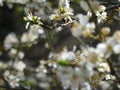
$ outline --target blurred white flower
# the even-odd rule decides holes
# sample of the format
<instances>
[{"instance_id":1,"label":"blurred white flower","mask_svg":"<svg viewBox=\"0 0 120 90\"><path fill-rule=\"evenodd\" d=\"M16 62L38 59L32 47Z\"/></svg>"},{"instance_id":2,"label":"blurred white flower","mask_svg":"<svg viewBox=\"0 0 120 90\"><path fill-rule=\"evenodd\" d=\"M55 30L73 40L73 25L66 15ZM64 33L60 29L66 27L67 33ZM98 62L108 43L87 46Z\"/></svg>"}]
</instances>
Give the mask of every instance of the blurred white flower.
<instances>
[{"instance_id":1,"label":"blurred white flower","mask_svg":"<svg viewBox=\"0 0 120 90\"><path fill-rule=\"evenodd\" d=\"M117 78L115 76L110 74L106 74L105 79L108 80L115 80Z\"/></svg>"},{"instance_id":2,"label":"blurred white flower","mask_svg":"<svg viewBox=\"0 0 120 90\"><path fill-rule=\"evenodd\" d=\"M92 90L91 85L90 84L86 82L84 86L84 87L81 88L81 90Z\"/></svg>"},{"instance_id":3,"label":"blurred white flower","mask_svg":"<svg viewBox=\"0 0 120 90\"><path fill-rule=\"evenodd\" d=\"M27 21L25 28L28 29L28 28L30 24L30 22L41 24L42 24L40 21L41 18L37 16L33 16L31 12L30 13L29 12L25 18L24 16L24 20Z\"/></svg>"},{"instance_id":4,"label":"blurred white flower","mask_svg":"<svg viewBox=\"0 0 120 90\"><path fill-rule=\"evenodd\" d=\"M12 58L13 57L16 55L17 51L17 49L11 48L9 52L9 54Z\"/></svg>"},{"instance_id":5,"label":"blurred white flower","mask_svg":"<svg viewBox=\"0 0 120 90\"><path fill-rule=\"evenodd\" d=\"M89 7L85 0L81 0L80 3L81 8L85 11L88 11L89 9Z\"/></svg>"},{"instance_id":6,"label":"blurred white flower","mask_svg":"<svg viewBox=\"0 0 120 90\"><path fill-rule=\"evenodd\" d=\"M32 45L30 44L36 44L38 42L36 41L39 37L40 35L42 38L46 37L42 35L46 35L44 33L44 31L40 26L36 25L32 25L31 27L30 25L30 28L28 32L27 33L23 33L22 37L21 38L21 42L24 43Z\"/></svg>"},{"instance_id":7,"label":"blurred white flower","mask_svg":"<svg viewBox=\"0 0 120 90\"><path fill-rule=\"evenodd\" d=\"M7 68L8 66L9 65L1 61L0 62L0 68L3 69Z\"/></svg>"},{"instance_id":8,"label":"blurred white flower","mask_svg":"<svg viewBox=\"0 0 120 90\"><path fill-rule=\"evenodd\" d=\"M4 46L6 50L10 49L13 45L17 45L19 42L17 36L16 37L15 33L9 33L6 37L4 41Z\"/></svg>"},{"instance_id":9,"label":"blurred white flower","mask_svg":"<svg viewBox=\"0 0 120 90\"><path fill-rule=\"evenodd\" d=\"M11 73L9 70L5 70L4 74L3 74L6 81L7 79L8 84L13 88L18 87L19 86L19 82L20 80L19 76L12 74Z\"/></svg>"},{"instance_id":10,"label":"blurred white flower","mask_svg":"<svg viewBox=\"0 0 120 90\"><path fill-rule=\"evenodd\" d=\"M87 23L88 23L89 18L85 15L79 14L75 17L78 18L79 22L75 22L74 21L73 26L71 31L73 36L78 37L82 35L82 31Z\"/></svg>"},{"instance_id":11,"label":"blurred white flower","mask_svg":"<svg viewBox=\"0 0 120 90\"><path fill-rule=\"evenodd\" d=\"M24 43L29 42L27 43L32 43L31 40L32 37L27 33L23 33L22 37L21 38L21 42Z\"/></svg>"},{"instance_id":12,"label":"blurred white flower","mask_svg":"<svg viewBox=\"0 0 120 90\"><path fill-rule=\"evenodd\" d=\"M47 82L40 82L38 85L39 87L45 89L46 90L50 88L50 84Z\"/></svg>"},{"instance_id":13,"label":"blurred white flower","mask_svg":"<svg viewBox=\"0 0 120 90\"><path fill-rule=\"evenodd\" d=\"M71 32L74 37L78 37L82 35L81 24L80 26L78 22L73 22L72 27L72 28Z\"/></svg>"},{"instance_id":14,"label":"blurred white flower","mask_svg":"<svg viewBox=\"0 0 120 90\"><path fill-rule=\"evenodd\" d=\"M102 34L105 36L109 35L111 30L110 29L109 27L103 27L101 30Z\"/></svg>"},{"instance_id":15,"label":"blurred white flower","mask_svg":"<svg viewBox=\"0 0 120 90\"><path fill-rule=\"evenodd\" d=\"M103 43L99 43L96 48L96 52L100 57L104 57L105 55L106 53L107 55L107 44Z\"/></svg>"},{"instance_id":16,"label":"blurred white flower","mask_svg":"<svg viewBox=\"0 0 120 90\"><path fill-rule=\"evenodd\" d=\"M119 43L120 43L120 30L118 30L115 32L114 33L112 37Z\"/></svg>"},{"instance_id":17,"label":"blurred white flower","mask_svg":"<svg viewBox=\"0 0 120 90\"><path fill-rule=\"evenodd\" d=\"M96 16L97 16L98 23L100 23L106 20L107 18L107 12L96 12Z\"/></svg>"},{"instance_id":18,"label":"blurred white flower","mask_svg":"<svg viewBox=\"0 0 120 90\"><path fill-rule=\"evenodd\" d=\"M14 75L9 75L7 80L9 83L9 84L12 88L19 87L20 84L19 83L20 79Z\"/></svg>"},{"instance_id":19,"label":"blurred white flower","mask_svg":"<svg viewBox=\"0 0 120 90\"><path fill-rule=\"evenodd\" d=\"M0 6L3 6L3 1L5 0L0 0Z\"/></svg>"},{"instance_id":20,"label":"blurred white flower","mask_svg":"<svg viewBox=\"0 0 120 90\"><path fill-rule=\"evenodd\" d=\"M102 89L103 90L109 90L110 88L110 83L105 81L101 81L100 84L100 85Z\"/></svg>"},{"instance_id":21,"label":"blurred white flower","mask_svg":"<svg viewBox=\"0 0 120 90\"><path fill-rule=\"evenodd\" d=\"M23 59L24 57L24 52L20 51L19 51L17 56L19 60L20 59Z\"/></svg>"},{"instance_id":22,"label":"blurred white flower","mask_svg":"<svg viewBox=\"0 0 120 90\"><path fill-rule=\"evenodd\" d=\"M80 0L80 5L83 10L86 11L86 12L90 10L90 9L87 2L84 0ZM95 0L89 0L89 2L91 6L92 9L95 10L96 10L99 5L99 1Z\"/></svg>"},{"instance_id":23,"label":"blurred white flower","mask_svg":"<svg viewBox=\"0 0 120 90\"><path fill-rule=\"evenodd\" d=\"M113 48L114 53L116 54L120 54L120 44L116 44Z\"/></svg>"},{"instance_id":24,"label":"blurred white flower","mask_svg":"<svg viewBox=\"0 0 120 90\"><path fill-rule=\"evenodd\" d=\"M105 11L106 9L107 8L103 5L101 5L98 7L98 11L101 12Z\"/></svg>"},{"instance_id":25,"label":"blurred white flower","mask_svg":"<svg viewBox=\"0 0 120 90\"><path fill-rule=\"evenodd\" d=\"M14 65L12 66L17 70L23 72L24 68L25 70L26 64L22 61L15 61Z\"/></svg>"},{"instance_id":26,"label":"blurred white flower","mask_svg":"<svg viewBox=\"0 0 120 90\"><path fill-rule=\"evenodd\" d=\"M93 22L89 23L88 20L89 22L89 17L86 15L78 14L80 15L75 16L78 18L79 22L74 22L72 28L72 30L71 31L73 36L78 38L79 36L83 36L87 37L91 36L91 33L93 33L95 28L95 24Z\"/></svg>"},{"instance_id":27,"label":"blurred white flower","mask_svg":"<svg viewBox=\"0 0 120 90\"><path fill-rule=\"evenodd\" d=\"M74 52L66 50L68 49L66 48L65 47L61 53L57 55L58 60L70 60L70 61L75 59L75 57L76 57Z\"/></svg>"},{"instance_id":28,"label":"blurred white flower","mask_svg":"<svg viewBox=\"0 0 120 90\"><path fill-rule=\"evenodd\" d=\"M63 89L68 89L70 85L71 82L70 79L71 74L73 71L72 67L59 67L57 71L56 70L56 74L62 85Z\"/></svg>"},{"instance_id":29,"label":"blurred white flower","mask_svg":"<svg viewBox=\"0 0 120 90\"><path fill-rule=\"evenodd\" d=\"M13 48L10 49L9 54L10 57L14 57L18 59L22 59L24 57L24 53L22 51L17 51L17 49ZM16 57L15 56L16 56Z\"/></svg>"},{"instance_id":30,"label":"blurred white flower","mask_svg":"<svg viewBox=\"0 0 120 90\"><path fill-rule=\"evenodd\" d=\"M61 14L62 18L65 18L63 19L70 21L68 22L73 22L72 17L71 19L71 15L74 15L73 12L72 8L70 8L70 1L68 0L60 0L60 4L64 10L66 12L62 13Z\"/></svg>"},{"instance_id":31,"label":"blurred white flower","mask_svg":"<svg viewBox=\"0 0 120 90\"><path fill-rule=\"evenodd\" d=\"M28 21L32 21L33 19L33 14L31 12L27 14L27 17L24 17L24 20Z\"/></svg>"},{"instance_id":32,"label":"blurred white flower","mask_svg":"<svg viewBox=\"0 0 120 90\"><path fill-rule=\"evenodd\" d=\"M11 3L16 3L25 4L30 0L5 0L8 4Z\"/></svg>"},{"instance_id":33,"label":"blurred white flower","mask_svg":"<svg viewBox=\"0 0 120 90\"><path fill-rule=\"evenodd\" d=\"M98 66L98 70L101 72L110 72L110 68L107 62L100 62Z\"/></svg>"},{"instance_id":34,"label":"blurred white flower","mask_svg":"<svg viewBox=\"0 0 120 90\"><path fill-rule=\"evenodd\" d=\"M101 5L98 7L98 11L97 9L95 13L96 13L98 23L100 23L106 20L107 18L107 12L105 12L106 8L105 6Z\"/></svg>"},{"instance_id":35,"label":"blurred white flower","mask_svg":"<svg viewBox=\"0 0 120 90\"><path fill-rule=\"evenodd\" d=\"M15 78L17 79L11 80L13 81L9 83L12 88L18 87L19 85L19 78Z\"/></svg>"},{"instance_id":36,"label":"blurred white flower","mask_svg":"<svg viewBox=\"0 0 120 90\"><path fill-rule=\"evenodd\" d=\"M89 17L85 15L79 14L76 16L78 18L80 25L85 26L88 22L89 21Z\"/></svg>"},{"instance_id":37,"label":"blurred white flower","mask_svg":"<svg viewBox=\"0 0 120 90\"><path fill-rule=\"evenodd\" d=\"M101 43L98 44L96 48L96 52L100 57L109 58L111 55L113 51L113 49L117 42L111 37L112 38L107 38L105 42Z\"/></svg>"},{"instance_id":38,"label":"blurred white flower","mask_svg":"<svg viewBox=\"0 0 120 90\"><path fill-rule=\"evenodd\" d=\"M53 14L49 16L50 20L60 20L61 19L59 14Z\"/></svg>"},{"instance_id":39,"label":"blurred white flower","mask_svg":"<svg viewBox=\"0 0 120 90\"><path fill-rule=\"evenodd\" d=\"M3 76L4 74L5 80L9 75L10 77L10 71L9 70L5 70Z\"/></svg>"},{"instance_id":40,"label":"blurred white flower","mask_svg":"<svg viewBox=\"0 0 120 90\"><path fill-rule=\"evenodd\" d=\"M67 9L71 8L70 7L69 1L70 2L69 0L65 0L65 4Z\"/></svg>"},{"instance_id":41,"label":"blurred white flower","mask_svg":"<svg viewBox=\"0 0 120 90\"><path fill-rule=\"evenodd\" d=\"M86 79L91 78L87 76L89 75L85 75L88 73L83 72L85 71L79 68L78 69L74 69L71 67L59 67L56 72L56 74L61 83L63 88L66 89L68 89L70 86L71 90L79 90L79 87L81 87L81 88L85 85L86 81Z\"/></svg>"}]
</instances>

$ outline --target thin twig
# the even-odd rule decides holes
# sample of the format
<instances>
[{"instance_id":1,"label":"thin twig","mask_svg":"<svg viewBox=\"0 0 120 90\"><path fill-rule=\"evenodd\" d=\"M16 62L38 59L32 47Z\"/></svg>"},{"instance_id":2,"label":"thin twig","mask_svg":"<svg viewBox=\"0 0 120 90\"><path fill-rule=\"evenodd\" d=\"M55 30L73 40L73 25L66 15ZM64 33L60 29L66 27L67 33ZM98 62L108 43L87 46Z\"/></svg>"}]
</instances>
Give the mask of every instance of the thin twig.
<instances>
[{"instance_id":1,"label":"thin twig","mask_svg":"<svg viewBox=\"0 0 120 90\"><path fill-rule=\"evenodd\" d=\"M87 3L91 11L94 18L95 19L93 19L96 26L96 31L95 31L97 36L98 34L101 39L101 32L98 25L97 18L97 17L93 9L92 8L90 3L89 0L85 0Z\"/></svg>"},{"instance_id":2,"label":"thin twig","mask_svg":"<svg viewBox=\"0 0 120 90\"><path fill-rule=\"evenodd\" d=\"M50 32L46 30L45 29L45 34L46 34L49 46L50 50L53 51L54 50L53 45L51 38Z\"/></svg>"},{"instance_id":3,"label":"thin twig","mask_svg":"<svg viewBox=\"0 0 120 90\"><path fill-rule=\"evenodd\" d=\"M32 90L30 89L25 88L21 88L15 87L17 88L12 88L8 86L6 86L0 85L0 89L3 88L5 88L7 90Z\"/></svg>"},{"instance_id":4,"label":"thin twig","mask_svg":"<svg viewBox=\"0 0 120 90\"><path fill-rule=\"evenodd\" d=\"M110 67L111 72L110 73L115 76L119 84L120 84L120 79L117 74L110 60L111 59L107 59L107 61Z\"/></svg>"},{"instance_id":5,"label":"thin twig","mask_svg":"<svg viewBox=\"0 0 120 90\"><path fill-rule=\"evenodd\" d=\"M120 7L120 3L115 3L117 4L111 5L110 6L106 8L106 12L107 11L115 9L118 9Z\"/></svg>"}]
</instances>

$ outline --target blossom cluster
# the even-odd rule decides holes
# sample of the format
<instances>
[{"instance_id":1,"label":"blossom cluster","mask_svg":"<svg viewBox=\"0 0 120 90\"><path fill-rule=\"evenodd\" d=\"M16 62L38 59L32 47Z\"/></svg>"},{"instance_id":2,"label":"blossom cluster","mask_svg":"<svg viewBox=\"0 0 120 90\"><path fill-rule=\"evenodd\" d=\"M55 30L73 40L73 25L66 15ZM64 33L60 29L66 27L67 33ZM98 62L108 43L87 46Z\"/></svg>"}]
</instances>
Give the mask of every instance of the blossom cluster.
<instances>
[{"instance_id":1,"label":"blossom cluster","mask_svg":"<svg viewBox=\"0 0 120 90\"><path fill-rule=\"evenodd\" d=\"M120 54L120 30L114 30L107 25L111 23L114 24L114 20L120 20L114 17L119 17L119 6L117 9L112 8L111 11L117 12L113 14L110 13L106 4L107 2L102 3L98 0L58 0L58 4L54 6L55 2L51 2L51 0L1 0L0 3L1 6L4 6L6 3L10 9L16 4L24 5L23 9L25 14L27 14L23 18L26 23L25 27L26 31L25 31L20 35L15 34L17 33L12 32L7 35L4 40L4 52L0 51L0 56L2 56L2 53L7 52L9 59L7 62L0 61L1 78L0 79L2 85L7 88L6 85L8 85L10 89L18 88L27 90L33 88L36 90L40 89L47 90L58 90L59 87L62 90L94 90L92 89L99 90L103 90L120 89L120 78L119 74ZM33 47L40 44L41 42L46 51L47 48L48 55L39 59L36 66L32 66L28 58L26 58L28 49L34 49ZM61 49L56 48L54 44L59 40L58 38L64 31L68 32L68 36L72 36L80 44L77 44L70 40L70 42L73 42L72 48L70 48L66 45L58 45ZM79 5L79 9L84 12L78 12L74 10L76 8L71 4ZM58 39L55 41L56 37ZM43 52L41 51L36 53ZM114 62L117 61L118 63ZM114 87L111 86L114 85ZM112 19L111 17L112 14Z\"/></svg>"}]
</instances>

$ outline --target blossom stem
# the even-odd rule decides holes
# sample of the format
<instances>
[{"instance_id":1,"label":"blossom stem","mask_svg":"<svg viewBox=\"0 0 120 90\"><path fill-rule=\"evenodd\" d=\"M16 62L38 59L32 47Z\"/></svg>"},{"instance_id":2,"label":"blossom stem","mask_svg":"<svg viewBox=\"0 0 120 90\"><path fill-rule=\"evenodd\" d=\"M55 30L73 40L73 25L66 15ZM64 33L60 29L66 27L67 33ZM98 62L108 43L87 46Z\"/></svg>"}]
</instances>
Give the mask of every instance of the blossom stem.
<instances>
[{"instance_id":1,"label":"blossom stem","mask_svg":"<svg viewBox=\"0 0 120 90\"><path fill-rule=\"evenodd\" d=\"M50 32L46 30L45 29L45 34L46 34L49 46L50 50L53 51L54 50L52 41Z\"/></svg>"},{"instance_id":2,"label":"blossom stem","mask_svg":"<svg viewBox=\"0 0 120 90\"><path fill-rule=\"evenodd\" d=\"M95 19L93 19L96 27L95 31L96 29L96 33L94 34L99 35L100 39L102 39L101 34L101 32L99 28L97 20L97 16L95 15L94 11L91 6L89 0L85 0L87 3L91 11L94 18Z\"/></svg>"},{"instance_id":3,"label":"blossom stem","mask_svg":"<svg viewBox=\"0 0 120 90\"><path fill-rule=\"evenodd\" d=\"M107 59L107 61L110 67L111 72L110 73L115 76L119 84L120 84L120 79L116 73L116 72L110 60L111 59Z\"/></svg>"}]
</instances>

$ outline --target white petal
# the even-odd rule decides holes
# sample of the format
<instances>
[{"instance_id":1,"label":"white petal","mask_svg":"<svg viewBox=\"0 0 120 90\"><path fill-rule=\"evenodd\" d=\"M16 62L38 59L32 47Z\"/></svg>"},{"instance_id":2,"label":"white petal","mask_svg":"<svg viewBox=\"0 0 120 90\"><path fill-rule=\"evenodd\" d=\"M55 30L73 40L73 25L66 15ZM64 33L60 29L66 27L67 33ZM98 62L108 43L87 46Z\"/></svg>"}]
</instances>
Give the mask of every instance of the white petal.
<instances>
[{"instance_id":1,"label":"white petal","mask_svg":"<svg viewBox=\"0 0 120 90\"><path fill-rule=\"evenodd\" d=\"M97 45L96 52L100 57L103 57L107 51L107 44L103 43L101 43Z\"/></svg>"},{"instance_id":2,"label":"white petal","mask_svg":"<svg viewBox=\"0 0 120 90\"><path fill-rule=\"evenodd\" d=\"M114 46L113 49L114 53L116 54L120 54L120 44L118 44Z\"/></svg>"}]
</instances>

